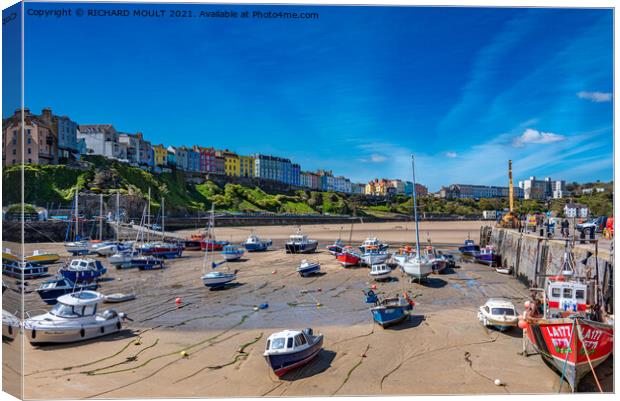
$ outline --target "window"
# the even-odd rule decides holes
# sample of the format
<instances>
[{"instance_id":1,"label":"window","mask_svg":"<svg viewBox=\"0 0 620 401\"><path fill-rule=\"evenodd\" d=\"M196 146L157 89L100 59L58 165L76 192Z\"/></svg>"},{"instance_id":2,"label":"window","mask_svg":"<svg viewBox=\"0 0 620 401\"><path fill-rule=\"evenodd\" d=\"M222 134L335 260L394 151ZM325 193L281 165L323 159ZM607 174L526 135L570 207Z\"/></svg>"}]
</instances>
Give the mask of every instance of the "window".
<instances>
[{"instance_id":1,"label":"window","mask_svg":"<svg viewBox=\"0 0 620 401\"><path fill-rule=\"evenodd\" d=\"M16 149L13 149L12 152L13 155L16 155Z\"/></svg>"},{"instance_id":2,"label":"window","mask_svg":"<svg viewBox=\"0 0 620 401\"><path fill-rule=\"evenodd\" d=\"M583 290L576 290L576 299L580 300L584 300L585 298L585 291Z\"/></svg>"},{"instance_id":3,"label":"window","mask_svg":"<svg viewBox=\"0 0 620 401\"><path fill-rule=\"evenodd\" d=\"M303 345L307 343L307 341L304 335L302 335L304 334L300 335L301 339L301 344Z\"/></svg>"},{"instance_id":4,"label":"window","mask_svg":"<svg viewBox=\"0 0 620 401\"><path fill-rule=\"evenodd\" d=\"M27 144L31 144L31 139L29 136L27 139Z\"/></svg>"},{"instance_id":5,"label":"window","mask_svg":"<svg viewBox=\"0 0 620 401\"><path fill-rule=\"evenodd\" d=\"M513 316L515 315L515 311L513 309L507 308L492 308L492 315L500 315Z\"/></svg>"},{"instance_id":6,"label":"window","mask_svg":"<svg viewBox=\"0 0 620 401\"><path fill-rule=\"evenodd\" d=\"M296 335L294 338L295 342L295 346L298 347L302 345L301 338L301 336L300 335Z\"/></svg>"},{"instance_id":7,"label":"window","mask_svg":"<svg viewBox=\"0 0 620 401\"><path fill-rule=\"evenodd\" d=\"M563 291L563 298L572 298L572 289L568 288L564 288Z\"/></svg>"},{"instance_id":8,"label":"window","mask_svg":"<svg viewBox=\"0 0 620 401\"><path fill-rule=\"evenodd\" d=\"M560 288L552 288L551 295L554 298L560 297Z\"/></svg>"},{"instance_id":9,"label":"window","mask_svg":"<svg viewBox=\"0 0 620 401\"><path fill-rule=\"evenodd\" d=\"M28 154L31 154L31 148L28 148L27 151Z\"/></svg>"},{"instance_id":10,"label":"window","mask_svg":"<svg viewBox=\"0 0 620 401\"><path fill-rule=\"evenodd\" d=\"M270 346L270 340L267 340L266 346L266 350L269 350Z\"/></svg>"},{"instance_id":11,"label":"window","mask_svg":"<svg viewBox=\"0 0 620 401\"><path fill-rule=\"evenodd\" d=\"M287 348L292 348L293 346L293 338L291 337L289 337L287 341Z\"/></svg>"}]
</instances>

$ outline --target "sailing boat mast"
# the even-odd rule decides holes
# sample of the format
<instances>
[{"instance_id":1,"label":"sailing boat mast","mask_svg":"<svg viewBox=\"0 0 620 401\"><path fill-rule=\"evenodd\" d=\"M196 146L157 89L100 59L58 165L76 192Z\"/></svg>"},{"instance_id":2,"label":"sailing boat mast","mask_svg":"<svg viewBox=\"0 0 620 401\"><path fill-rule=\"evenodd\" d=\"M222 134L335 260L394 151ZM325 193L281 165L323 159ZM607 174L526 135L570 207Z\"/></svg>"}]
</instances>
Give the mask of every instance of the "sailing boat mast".
<instances>
[{"instance_id":1,"label":"sailing boat mast","mask_svg":"<svg viewBox=\"0 0 620 401\"><path fill-rule=\"evenodd\" d=\"M103 232L103 194L100 194L99 211L99 238L100 242L102 240Z\"/></svg>"},{"instance_id":2,"label":"sailing boat mast","mask_svg":"<svg viewBox=\"0 0 620 401\"><path fill-rule=\"evenodd\" d=\"M413 153L411 156L412 165L413 187L413 207L415 223L416 243L416 254L419 259L421 256L420 252L419 237L419 232L417 212L416 186L415 171L415 159Z\"/></svg>"},{"instance_id":3,"label":"sailing boat mast","mask_svg":"<svg viewBox=\"0 0 620 401\"><path fill-rule=\"evenodd\" d=\"M79 189L76 185L75 200L75 235L74 240L78 242L79 236L79 224L78 197L78 193Z\"/></svg>"},{"instance_id":4,"label":"sailing boat mast","mask_svg":"<svg viewBox=\"0 0 620 401\"><path fill-rule=\"evenodd\" d=\"M151 189L149 186L148 195L148 200L147 219L147 242L150 242L150 231L152 227L151 226L150 221L151 201Z\"/></svg>"},{"instance_id":5,"label":"sailing boat mast","mask_svg":"<svg viewBox=\"0 0 620 401\"><path fill-rule=\"evenodd\" d=\"M119 220L120 220L119 208L120 194L118 190L117 189L116 200L116 239L117 243L119 241L120 231L120 224Z\"/></svg>"},{"instance_id":6,"label":"sailing boat mast","mask_svg":"<svg viewBox=\"0 0 620 401\"><path fill-rule=\"evenodd\" d=\"M162 197L161 203L162 217L162 241L165 241L165 198Z\"/></svg>"}]
</instances>

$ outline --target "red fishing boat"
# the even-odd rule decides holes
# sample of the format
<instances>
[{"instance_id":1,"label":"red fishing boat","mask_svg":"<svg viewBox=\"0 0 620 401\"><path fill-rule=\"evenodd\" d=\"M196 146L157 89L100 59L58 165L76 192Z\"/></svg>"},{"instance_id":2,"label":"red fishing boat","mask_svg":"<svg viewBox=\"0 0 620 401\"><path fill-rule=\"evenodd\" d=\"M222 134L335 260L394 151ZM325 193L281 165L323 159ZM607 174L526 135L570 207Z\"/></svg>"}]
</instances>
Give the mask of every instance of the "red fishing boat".
<instances>
[{"instance_id":1,"label":"red fishing boat","mask_svg":"<svg viewBox=\"0 0 620 401\"><path fill-rule=\"evenodd\" d=\"M200 251L201 249L201 243L204 239L205 237L205 233L203 232L199 232L191 235L190 238L186 239L183 243L184 247L185 250L190 251Z\"/></svg>"},{"instance_id":2,"label":"red fishing boat","mask_svg":"<svg viewBox=\"0 0 620 401\"><path fill-rule=\"evenodd\" d=\"M565 253L565 258L562 275L547 277L541 304L526 302L526 310L518 326L523 329L525 343L530 345L552 366L560 373L562 379L568 382L572 390L576 391L580 380L589 373L593 373L598 386L602 390L596 376L595 368L607 359L613 351L613 324L608 323L600 310L596 310L588 301L595 297L588 297L588 289L593 288L591 280L574 278L570 263L570 254Z\"/></svg>"},{"instance_id":3,"label":"red fishing boat","mask_svg":"<svg viewBox=\"0 0 620 401\"><path fill-rule=\"evenodd\" d=\"M355 253L351 247L345 247L342 252L337 255L337 259L343 267L349 267L354 266L359 264L361 259L361 255Z\"/></svg>"}]
</instances>

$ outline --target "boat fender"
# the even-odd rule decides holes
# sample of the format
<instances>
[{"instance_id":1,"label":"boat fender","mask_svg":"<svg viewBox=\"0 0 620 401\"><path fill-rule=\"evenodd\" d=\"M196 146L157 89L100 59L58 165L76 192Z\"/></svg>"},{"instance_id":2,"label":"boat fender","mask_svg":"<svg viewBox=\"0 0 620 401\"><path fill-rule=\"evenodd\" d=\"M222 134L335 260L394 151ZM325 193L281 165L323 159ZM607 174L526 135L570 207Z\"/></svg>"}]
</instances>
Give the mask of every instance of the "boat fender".
<instances>
[{"instance_id":1,"label":"boat fender","mask_svg":"<svg viewBox=\"0 0 620 401\"><path fill-rule=\"evenodd\" d=\"M82 338L85 337L85 332L84 328L81 328L80 333L80 335Z\"/></svg>"},{"instance_id":2,"label":"boat fender","mask_svg":"<svg viewBox=\"0 0 620 401\"><path fill-rule=\"evenodd\" d=\"M36 329L32 329L32 339L35 339L36 337Z\"/></svg>"},{"instance_id":3,"label":"boat fender","mask_svg":"<svg viewBox=\"0 0 620 401\"><path fill-rule=\"evenodd\" d=\"M119 320L116 325L117 329L120 330L121 328L121 324L120 320Z\"/></svg>"},{"instance_id":4,"label":"boat fender","mask_svg":"<svg viewBox=\"0 0 620 401\"><path fill-rule=\"evenodd\" d=\"M13 335L13 329L12 325L8 325L8 333L9 335Z\"/></svg>"},{"instance_id":5,"label":"boat fender","mask_svg":"<svg viewBox=\"0 0 620 401\"><path fill-rule=\"evenodd\" d=\"M103 335L105 332L105 327L103 326L101 326L100 330Z\"/></svg>"}]
</instances>

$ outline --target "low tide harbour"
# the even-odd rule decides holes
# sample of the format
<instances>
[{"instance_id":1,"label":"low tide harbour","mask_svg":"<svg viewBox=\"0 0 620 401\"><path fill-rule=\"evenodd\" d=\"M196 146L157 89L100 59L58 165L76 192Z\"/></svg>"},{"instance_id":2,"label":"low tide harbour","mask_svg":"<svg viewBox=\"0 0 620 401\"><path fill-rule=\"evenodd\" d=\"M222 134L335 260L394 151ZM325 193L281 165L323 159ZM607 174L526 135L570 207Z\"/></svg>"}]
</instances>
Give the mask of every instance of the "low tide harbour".
<instances>
[{"instance_id":1,"label":"low tide harbour","mask_svg":"<svg viewBox=\"0 0 620 401\"><path fill-rule=\"evenodd\" d=\"M368 267L343 268L325 248L339 237L357 246L369 235L391 244L414 243L413 223L378 223L356 226L328 225L302 227L304 234L319 241L318 252L310 255L285 254L283 244L297 227L277 226L253 228L260 237L273 239L275 245L267 252L246 253L240 261L227 263L229 270L238 270L237 284L221 290L210 290L201 283L204 255L199 251L185 251L182 258L167 261L165 269L158 271L118 270L106 264L109 270L100 282L100 293L136 293L136 300L103 306L127 313L130 319L119 333L80 343L34 347L26 342L24 355L25 397L33 399L60 398L279 396L555 393L571 391L565 382L560 389L560 376L537 355L523 356L522 332L518 327L504 333L483 327L477 319L478 307L490 298L502 297L512 301L520 313L530 293L527 287L513 277L497 273L493 268L461 259L456 268L432 275L426 283L412 283L396 269L390 282L377 283L377 292L393 296L406 290L414 295L416 304L409 319L387 330L373 323L368 305L364 303L362 290L372 285ZM324 348L313 362L278 379L265 363L263 353L268 335L282 329L302 329L308 327L325 335ZM469 236L477 241L482 222L423 222L420 226L421 243L431 239L435 247L458 255L456 248ZM45 279L27 281L24 310L49 309L33 290ZM248 227L216 228L217 238L240 244L253 229ZM10 366L19 342L2 342L5 355L4 383L20 380ZM605 391L612 391L613 368L611 358L596 370ZM295 270L303 259L321 262L320 275L301 277ZM68 259L62 243L27 244L26 253L36 249L58 252ZM4 296L4 309L11 311L16 286L15 279L3 278L10 285ZM590 374L580 384L579 391L597 391ZM55 273L61 264L52 265L49 273ZM188 237L191 230L175 234ZM256 307L261 304L269 304L264 310ZM17 249L17 243L3 245Z\"/></svg>"}]
</instances>

